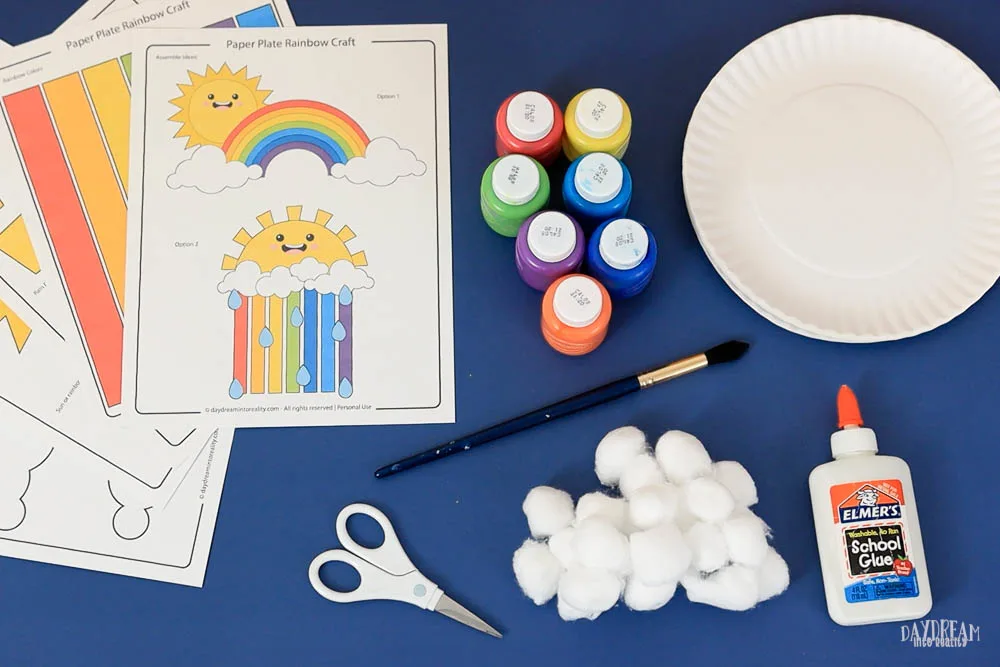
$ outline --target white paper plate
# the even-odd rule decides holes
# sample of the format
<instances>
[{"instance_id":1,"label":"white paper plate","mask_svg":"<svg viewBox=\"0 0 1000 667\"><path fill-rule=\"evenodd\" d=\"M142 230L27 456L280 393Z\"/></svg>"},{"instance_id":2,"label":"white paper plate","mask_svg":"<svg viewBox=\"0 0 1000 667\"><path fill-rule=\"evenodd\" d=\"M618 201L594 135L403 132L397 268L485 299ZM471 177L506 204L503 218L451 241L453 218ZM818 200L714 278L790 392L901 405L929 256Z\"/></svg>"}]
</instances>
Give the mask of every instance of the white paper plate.
<instances>
[{"instance_id":1,"label":"white paper plate","mask_svg":"<svg viewBox=\"0 0 1000 667\"><path fill-rule=\"evenodd\" d=\"M719 274L747 304L779 326L815 338L846 342L873 342L914 336L946 323L974 304L1000 278L1000 91L974 63L943 40L907 24L869 16L829 16L788 25L758 39L732 58L709 84L693 114L684 145L683 178L689 213L702 245Z\"/></svg>"}]
</instances>

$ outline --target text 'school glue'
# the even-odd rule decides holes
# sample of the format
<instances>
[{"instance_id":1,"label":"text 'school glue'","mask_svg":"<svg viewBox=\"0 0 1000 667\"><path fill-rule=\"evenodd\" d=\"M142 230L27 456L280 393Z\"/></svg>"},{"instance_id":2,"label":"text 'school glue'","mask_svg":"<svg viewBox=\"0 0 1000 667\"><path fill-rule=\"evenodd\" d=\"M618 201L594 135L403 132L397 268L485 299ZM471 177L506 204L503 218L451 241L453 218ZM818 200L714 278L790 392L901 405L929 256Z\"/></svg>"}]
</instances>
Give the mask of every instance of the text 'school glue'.
<instances>
[{"instance_id":1,"label":"text 'school glue'","mask_svg":"<svg viewBox=\"0 0 1000 667\"><path fill-rule=\"evenodd\" d=\"M628 147L632 129L632 120L629 108L623 99L611 90L595 88L581 92L570 101L565 113L565 129L563 141L563 148L566 155L570 160L574 160L584 154L594 152L607 152L619 159L623 158Z\"/></svg>"},{"instance_id":2,"label":"text 'school glue'","mask_svg":"<svg viewBox=\"0 0 1000 667\"><path fill-rule=\"evenodd\" d=\"M628 170L622 162L608 153L590 153L575 160L570 166L564 179L562 190L565 207L586 230L591 231L599 224L612 219L626 217L632 197L632 179Z\"/></svg>"},{"instance_id":3,"label":"text 'school glue'","mask_svg":"<svg viewBox=\"0 0 1000 667\"><path fill-rule=\"evenodd\" d=\"M522 154L530 156L546 166L550 166L558 158L562 151L562 139L564 128L563 114L557 103L551 97L535 91L524 91L508 97L500 107L495 118L496 148L498 156L513 154Z\"/></svg>"},{"instance_id":4,"label":"text 'school glue'","mask_svg":"<svg viewBox=\"0 0 1000 667\"><path fill-rule=\"evenodd\" d=\"M515 246L515 263L519 274L526 284L537 290L544 292L554 281L565 275L578 272L583 260L586 246L583 230L575 220L564 213L553 211L543 211L529 218L519 229Z\"/></svg>"},{"instance_id":5,"label":"text 'school glue'","mask_svg":"<svg viewBox=\"0 0 1000 667\"><path fill-rule=\"evenodd\" d=\"M548 202L550 194L550 185L548 176L542 165L532 158L522 155L508 155L497 159L486 169L481 182L481 209L485 220L492 229L503 236L515 237L521 224L529 217L543 208Z\"/></svg>"},{"instance_id":6,"label":"text 'school glue'","mask_svg":"<svg viewBox=\"0 0 1000 667\"><path fill-rule=\"evenodd\" d=\"M651 282L657 259L657 243L647 228L635 220L623 218L602 223L595 231L588 244L587 261L588 272L602 283L614 299L629 298L642 292Z\"/></svg>"},{"instance_id":7,"label":"text 'school glue'","mask_svg":"<svg viewBox=\"0 0 1000 667\"><path fill-rule=\"evenodd\" d=\"M559 352L573 356L584 355L596 349L606 337L612 310L611 299L606 289L593 278L579 274L573 274L560 278L549 287L543 298L541 322L542 333L549 345Z\"/></svg>"},{"instance_id":8,"label":"text 'school glue'","mask_svg":"<svg viewBox=\"0 0 1000 667\"><path fill-rule=\"evenodd\" d=\"M840 625L854 625L911 620L925 616L931 610L932 600L910 470L905 461L895 457L879 455L875 433L863 425L856 398L848 386L842 386L837 399L840 429L831 436L831 445L834 461L816 467L809 476L809 484L828 611L831 618Z\"/></svg>"}]
</instances>

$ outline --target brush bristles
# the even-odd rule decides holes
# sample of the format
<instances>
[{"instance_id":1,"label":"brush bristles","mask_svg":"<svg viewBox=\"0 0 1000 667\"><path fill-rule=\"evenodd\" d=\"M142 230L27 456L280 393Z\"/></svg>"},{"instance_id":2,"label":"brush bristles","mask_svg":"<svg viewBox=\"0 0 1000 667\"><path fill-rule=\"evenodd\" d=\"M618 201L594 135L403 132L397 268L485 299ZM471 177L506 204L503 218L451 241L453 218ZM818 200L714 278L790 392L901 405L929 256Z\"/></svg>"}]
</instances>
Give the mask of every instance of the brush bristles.
<instances>
[{"instance_id":1,"label":"brush bristles","mask_svg":"<svg viewBox=\"0 0 1000 667\"><path fill-rule=\"evenodd\" d=\"M736 361L743 357L750 347L750 344L744 341L732 340L712 348L705 353L709 366Z\"/></svg>"}]
</instances>

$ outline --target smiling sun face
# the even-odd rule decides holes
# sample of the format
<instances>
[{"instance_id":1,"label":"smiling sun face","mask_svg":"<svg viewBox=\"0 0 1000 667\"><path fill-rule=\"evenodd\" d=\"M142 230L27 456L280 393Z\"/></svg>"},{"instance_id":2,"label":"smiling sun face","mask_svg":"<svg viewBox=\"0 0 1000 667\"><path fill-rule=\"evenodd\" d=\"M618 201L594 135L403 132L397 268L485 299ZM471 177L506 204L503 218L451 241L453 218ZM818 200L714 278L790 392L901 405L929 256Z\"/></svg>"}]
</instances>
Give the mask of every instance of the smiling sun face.
<instances>
[{"instance_id":1,"label":"smiling sun face","mask_svg":"<svg viewBox=\"0 0 1000 667\"><path fill-rule=\"evenodd\" d=\"M365 252L351 253L346 244L356 236L347 225L335 233L326 227L333 216L323 210L318 211L315 220L302 219L302 206L287 207L287 221L276 223L270 211L257 217L263 229L253 236L243 228L233 239L243 248L238 257L226 256L223 261L223 270L233 270L241 261L254 261L262 272L268 272L278 267L290 267L310 257L328 266L339 260L351 261L356 266L368 266Z\"/></svg>"},{"instance_id":2,"label":"smiling sun face","mask_svg":"<svg viewBox=\"0 0 1000 667\"><path fill-rule=\"evenodd\" d=\"M272 91L259 89L260 77L248 78L246 66L234 74L224 63L217 72L208 66L205 76L189 71L190 84L178 84L182 96L169 101L180 110L169 119L183 124L174 137L188 137L186 148L201 145L221 146L237 125L264 105Z\"/></svg>"}]
</instances>

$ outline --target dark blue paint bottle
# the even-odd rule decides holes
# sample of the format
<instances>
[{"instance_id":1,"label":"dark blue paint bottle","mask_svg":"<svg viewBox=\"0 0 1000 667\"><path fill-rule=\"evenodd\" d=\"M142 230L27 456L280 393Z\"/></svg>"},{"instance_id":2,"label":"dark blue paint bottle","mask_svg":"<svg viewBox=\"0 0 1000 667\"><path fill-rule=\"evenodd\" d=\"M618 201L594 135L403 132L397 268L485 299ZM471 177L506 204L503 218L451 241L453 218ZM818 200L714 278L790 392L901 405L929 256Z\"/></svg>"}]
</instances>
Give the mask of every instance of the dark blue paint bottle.
<instances>
[{"instance_id":1,"label":"dark blue paint bottle","mask_svg":"<svg viewBox=\"0 0 1000 667\"><path fill-rule=\"evenodd\" d=\"M587 260L588 272L605 286L613 299L629 298L642 292L650 284L657 260L657 245L653 236L645 226L638 222L627 218L621 218L604 222L595 231L588 244Z\"/></svg>"}]
</instances>

